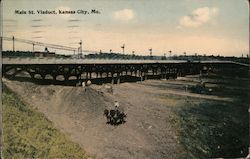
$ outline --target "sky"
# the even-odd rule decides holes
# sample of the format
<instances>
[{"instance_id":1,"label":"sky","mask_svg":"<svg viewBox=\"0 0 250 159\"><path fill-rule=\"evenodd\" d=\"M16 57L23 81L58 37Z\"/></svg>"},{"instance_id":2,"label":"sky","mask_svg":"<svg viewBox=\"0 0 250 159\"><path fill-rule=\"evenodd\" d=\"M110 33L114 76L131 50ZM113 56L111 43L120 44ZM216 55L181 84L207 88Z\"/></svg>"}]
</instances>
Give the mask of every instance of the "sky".
<instances>
[{"instance_id":1,"label":"sky","mask_svg":"<svg viewBox=\"0 0 250 159\"><path fill-rule=\"evenodd\" d=\"M107 52L112 48L112 52L122 53L121 45L125 44L125 54L131 54L133 50L137 55L148 55L151 47L154 55L169 55L170 49L173 55L183 55L184 51L188 55L198 54L203 55L241 56L249 53L249 5L247 0L125 0L45 0L41 1L33 0L3 0L3 37L13 37L24 39L68 46L77 48L81 39L83 41L83 50L89 50ZM15 42L15 50L32 50L32 45ZM12 49L12 43L4 41L3 49L8 50ZM37 10L54 11L58 14L38 14ZM29 12L29 10L34 11L35 14L15 14L16 10ZM75 11L75 14L59 14L59 10L64 11ZM87 11L91 14L78 14L77 10ZM94 13L90 13L92 9L98 10L100 14ZM35 46L35 50L41 50L45 48ZM63 51L51 49L61 54ZM72 52L63 52L67 54L72 54Z\"/></svg>"}]
</instances>

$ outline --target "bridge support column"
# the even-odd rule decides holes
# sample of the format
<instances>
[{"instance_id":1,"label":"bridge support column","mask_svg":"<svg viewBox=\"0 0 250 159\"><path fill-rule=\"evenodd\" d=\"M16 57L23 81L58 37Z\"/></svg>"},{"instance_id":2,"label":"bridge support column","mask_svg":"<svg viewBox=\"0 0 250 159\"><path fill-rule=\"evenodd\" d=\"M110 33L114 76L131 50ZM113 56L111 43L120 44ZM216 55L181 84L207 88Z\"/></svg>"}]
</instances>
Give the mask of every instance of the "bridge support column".
<instances>
[{"instance_id":1,"label":"bridge support column","mask_svg":"<svg viewBox=\"0 0 250 159\"><path fill-rule=\"evenodd\" d=\"M53 80L54 81L56 81L56 76L58 75L52 74Z\"/></svg>"},{"instance_id":2,"label":"bridge support column","mask_svg":"<svg viewBox=\"0 0 250 159\"><path fill-rule=\"evenodd\" d=\"M78 74L76 75L77 81L81 80L81 74Z\"/></svg>"},{"instance_id":3,"label":"bridge support column","mask_svg":"<svg viewBox=\"0 0 250 159\"><path fill-rule=\"evenodd\" d=\"M144 72L140 71L140 75L141 83L143 80L143 73Z\"/></svg>"},{"instance_id":4,"label":"bridge support column","mask_svg":"<svg viewBox=\"0 0 250 159\"><path fill-rule=\"evenodd\" d=\"M34 76L35 74L31 72L29 72L30 75L33 80L34 78Z\"/></svg>"},{"instance_id":5,"label":"bridge support column","mask_svg":"<svg viewBox=\"0 0 250 159\"><path fill-rule=\"evenodd\" d=\"M88 72L86 72L86 76L85 79L88 80Z\"/></svg>"},{"instance_id":6,"label":"bridge support column","mask_svg":"<svg viewBox=\"0 0 250 159\"><path fill-rule=\"evenodd\" d=\"M69 80L69 76L67 75L64 76L65 81L68 81Z\"/></svg>"},{"instance_id":7,"label":"bridge support column","mask_svg":"<svg viewBox=\"0 0 250 159\"><path fill-rule=\"evenodd\" d=\"M112 86L114 83L114 75L115 74L111 73L111 79L112 77L111 82Z\"/></svg>"},{"instance_id":8,"label":"bridge support column","mask_svg":"<svg viewBox=\"0 0 250 159\"><path fill-rule=\"evenodd\" d=\"M45 74L41 74L42 79L44 80L46 75Z\"/></svg>"},{"instance_id":9,"label":"bridge support column","mask_svg":"<svg viewBox=\"0 0 250 159\"><path fill-rule=\"evenodd\" d=\"M162 67L161 70L161 79L164 79L164 75Z\"/></svg>"},{"instance_id":10,"label":"bridge support column","mask_svg":"<svg viewBox=\"0 0 250 159\"><path fill-rule=\"evenodd\" d=\"M117 84L120 84L120 73L118 73L117 76Z\"/></svg>"},{"instance_id":11,"label":"bridge support column","mask_svg":"<svg viewBox=\"0 0 250 159\"><path fill-rule=\"evenodd\" d=\"M147 80L148 76L147 78L148 72L147 70L145 73L144 71L144 80Z\"/></svg>"}]
</instances>

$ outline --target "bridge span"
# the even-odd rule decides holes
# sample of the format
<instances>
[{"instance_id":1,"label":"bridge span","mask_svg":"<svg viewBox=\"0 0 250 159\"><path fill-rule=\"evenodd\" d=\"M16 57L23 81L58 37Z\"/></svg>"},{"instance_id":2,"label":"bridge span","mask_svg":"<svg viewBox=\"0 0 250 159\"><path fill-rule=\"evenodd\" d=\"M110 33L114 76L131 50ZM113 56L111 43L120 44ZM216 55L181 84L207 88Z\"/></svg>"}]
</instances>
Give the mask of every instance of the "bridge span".
<instances>
[{"instance_id":1,"label":"bridge span","mask_svg":"<svg viewBox=\"0 0 250 159\"><path fill-rule=\"evenodd\" d=\"M150 64L157 63L161 64L180 63L186 63L189 61L185 60L137 60L111 59L86 59L70 58L66 59L62 58L54 58L42 57L32 58L26 57L28 58L21 57L17 58L9 57L4 57L3 60L3 64L28 64L26 65L34 64ZM247 66L247 64L245 64L229 61L220 61L216 60L218 61L190 61L188 62L197 63L216 64L225 64L229 63L234 64L243 65Z\"/></svg>"},{"instance_id":2,"label":"bridge span","mask_svg":"<svg viewBox=\"0 0 250 159\"><path fill-rule=\"evenodd\" d=\"M108 78L112 84L116 83L119 84L124 78L121 77L134 77L140 80L146 80L151 77L155 77L163 79L176 78L182 76L190 75L195 74L199 74L203 72L207 72L221 69L229 71L229 73L234 74L240 73L241 74L247 74L249 66L247 65L230 61L195 61L173 60L127 60L95 59L74 59L52 58L10 58L4 57L2 62L3 66L3 75L7 77L14 78L14 77L24 73L32 79L50 79L53 81L66 81L73 80L76 82L80 82L97 79L101 79Z\"/></svg>"}]
</instances>

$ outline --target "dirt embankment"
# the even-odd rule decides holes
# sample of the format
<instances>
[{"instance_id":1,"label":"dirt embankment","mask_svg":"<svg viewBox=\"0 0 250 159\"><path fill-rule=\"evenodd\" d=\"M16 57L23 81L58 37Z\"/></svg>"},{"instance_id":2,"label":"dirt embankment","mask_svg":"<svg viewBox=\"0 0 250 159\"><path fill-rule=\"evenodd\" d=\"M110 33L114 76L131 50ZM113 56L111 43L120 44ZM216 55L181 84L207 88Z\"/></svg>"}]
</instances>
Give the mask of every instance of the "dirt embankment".
<instances>
[{"instance_id":1,"label":"dirt embankment","mask_svg":"<svg viewBox=\"0 0 250 159\"><path fill-rule=\"evenodd\" d=\"M86 92L80 87L72 87L48 85L36 85L32 83L4 80L4 83L11 89L16 92L30 105L47 116L58 128L69 135L73 141L77 143L89 153L97 158L176 158L184 152L178 141L177 133L175 129L175 116L172 110L174 100L167 105L165 100L161 100L156 88L135 83L126 83L119 85L115 85L113 94L108 93L103 86L94 85L88 88ZM103 115L103 109L112 107L115 100L119 101L120 106L128 115L126 123L115 127L106 124L106 119Z\"/></svg>"}]
</instances>

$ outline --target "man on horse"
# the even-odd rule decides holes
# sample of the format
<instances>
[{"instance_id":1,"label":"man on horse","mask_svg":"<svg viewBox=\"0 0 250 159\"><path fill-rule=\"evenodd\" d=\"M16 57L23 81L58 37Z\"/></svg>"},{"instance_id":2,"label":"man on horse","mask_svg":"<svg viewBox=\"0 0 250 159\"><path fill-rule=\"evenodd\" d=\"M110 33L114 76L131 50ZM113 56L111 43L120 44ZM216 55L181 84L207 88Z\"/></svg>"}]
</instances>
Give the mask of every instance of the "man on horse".
<instances>
[{"instance_id":1,"label":"man on horse","mask_svg":"<svg viewBox=\"0 0 250 159\"><path fill-rule=\"evenodd\" d=\"M115 101L114 108L115 106L114 110L117 112L119 112L119 105L118 101Z\"/></svg>"},{"instance_id":2,"label":"man on horse","mask_svg":"<svg viewBox=\"0 0 250 159\"><path fill-rule=\"evenodd\" d=\"M107 123L113 124L115 125L123 123L125 123L124 117L125 119L126 115L124 112L123 112L119 110L119 103L116 101L115 100L114 109L109 110L107 109L104 110L104 114L107 118Z\"/></svg>"}]
</instances>

